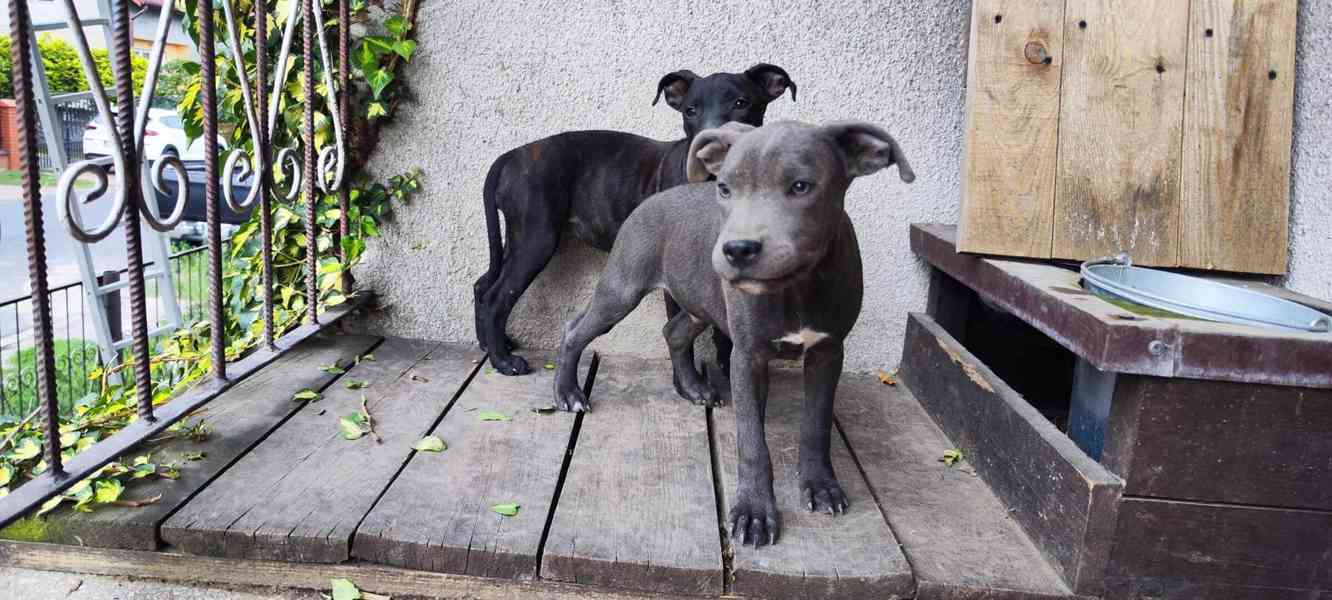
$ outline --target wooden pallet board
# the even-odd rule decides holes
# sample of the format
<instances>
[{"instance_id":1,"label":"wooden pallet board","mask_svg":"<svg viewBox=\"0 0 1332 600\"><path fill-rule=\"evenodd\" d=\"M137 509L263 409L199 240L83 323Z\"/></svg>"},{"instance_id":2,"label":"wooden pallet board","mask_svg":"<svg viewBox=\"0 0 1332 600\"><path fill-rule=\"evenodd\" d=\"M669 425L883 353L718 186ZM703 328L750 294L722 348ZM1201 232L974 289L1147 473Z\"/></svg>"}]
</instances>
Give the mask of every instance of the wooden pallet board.
<instances>
[{"instance_id":1,"label":"wooden pallet board","mask_svg":"<svg viewBox=\"0 0 1332 600\"><path fill-rule=\"evenodd\" d=\"M156 502L140 507L104 506L86 514L65 509L46 517L43 541L101 547L149 550L159 547L158 526L169 516L256 443L301 407L290 396L304 389L323 389L337 377L310 367L339 361L349 364L380 341L378 337L329 334L322 334L305 341L209 403L191 421L202 421L213 433L202 442L180 439L142 450L151 453L155 462L176 464L181 474L178 480L141 480L128 487L125 499L140 500L161 496ZM186 460L185 454L200 453L198 460Z\"/></svg>"},{"instance_id":2,"label":"wooden pallet board","mask_svg":"<svg viewBox=\"0 0 1332 600\"><path fill-rule=\"evenodd\" d=\"M1177 266L1179 259L1180 169L1189 3L1172 0L1067 0L1064 12L1064 62L1061 101L1053 248L1052 257L1082 259L1129 252L1138 265Z\"/></svg>"},{"instance_id":3,"label":"wooden pallet board","mask_svg":"<svg viewBox=\"0 0 1332 600\"><path fill-rule=\"evenodd\" d=\"M532 410L552 404L554 371L540 368L522 377L509 377L487 368L476 374L433 433L450 446L442 453L417 453L362 522L355 535L352 555L366 561L427 571L508 578L532 577L537 573L539 550L548 514L555 501L558 482L577 417L565 412L541 414ZM518 504L517 516L502 516L491 509L499 504ZM554 361L552 353L529 355L534 366ZM489 412L501 413L508 421L480 421L481 416Z\"/></svg>"},{"instance_id":4,"label":"wooden pallet board","mask_svg":"<svg viewBox=\"0 0 1332 600\"><path fill-rule=\"evenodd\" d=\"M1285 274L1287 264L1289 194L1295 66L1297 3L1286 0L1192 0L1188 44L1188 81L1183 135L1182 212L1190 218L1180 219L1181 265L1239 272Z\"/></svg>"},{"instance_id":5,"label":"wooden pallet board","mask_svg":"<svg viewBox=\"0 0 1332 600\"><path fill-rule=\"evenodd\" d=\"M901 369L904 382L955 445L964 453L1003 504L1019 509L1011 514L1074 592L1098 595L1114 532L1115 515L1124 482L1087 456L1009 386L926 315L912 313L909 317Z\"/></svg>"},{"instance_id":6,"label":"wooden pallet board","mask_svg":"<svg viewBox=\"0 0 1332 600\"><path fill-rule=\"evenodd\" d=\"M391 339L376 348L374 360L364 360L350 369L318 402L306 403L297 414L218 478L162 526L162 539L185 552L223 557L308 562L338 562L348 559L352 532L413 451L412 447L447 407L481 353L432 342ZM345 440L338 429L340 417L361 411L362 397L366 398L381 444L369 435L356 440ZM365 389L348 389L345 383L352 380L366 381Z\"/></svg>"},{"instance_id":7,"label":"wooden pallet board","mask_svg":"<svg viewBox=\"0 0 1332 600\"><path fill-rule=\"evenodd\" d=\"M1314 598L1322 597L1312 590L1332 591L1332 511L1314 511L1134 498L1125 498L1120 508L1115 545L1107 575L1117 579L1139 578L1165 585L1171 582L1191 586L1248 586L1257 583L1266 586L1311 591L1300 597Z\"/></svg>"},{"instance_id":8,"label":"wooden pallet board","mask_svg":"<svg viewBox=\"0 0 1332 600\"><path fill-rule=\"evenodd\" d=\"M1054 210L1063 45L1064 0L1013 2L1002 0L978 0L973 3L968 60L965 141L962 187L962 218L959 223L959 246L962 251L1034 257L1050 257Z\"/></svg>"},{"instance_id":9,"label":"wooden pallet board","mask_svg":"<svg viewBox=\"0 0 1332 600\"><path fill-rule=\"evenodd\" d=\"M706 410L679 397L673 388L670 362L602 355L591 397L595 410L583 417L576 445L546 541L541 570L542 578L607 587L687 595L718 594L723 590L722 563L710 453Z\"/></svg>"},{"instance_id":10,"label":"wooden pallet board","mask_svg":"<svg viewBox=\"0 0 1332 600\"><path fill-rule=\"evenodd\" d=\"M774 485L781 529L778 544L755 548L733 540L728 543L734 555L732 565L732 591L737 594L779 599L857 598L910 596L915 586L910 567L842 437L834 431L832 443L832 464L850 504L847 513L839 516L808 512L801 498L797 476L800 414L803 403L803 377L799 371L772 368L765 426L774 474ZM728 511L737 482L736 426L733 409L726 407L710 411L717 460L723 514Z\"/></svg>"},{"instance_id":11,"label":"wooden pallet board","mask_svg":"<svg viewBox=\"0 0 1332 600\"><path fill-rule=\"evenodd\" d=\"M913 568L917 584L915 600L939 600L963 597L993 600L1023 600L1072 598L1071 592L1010 515L1008 510L965 461L949 467L941 459L954 444L942 433L912 394L902 386L887 387L871 374L843 376L836 408L837 420Z\"/></svg>"}]
</instances>

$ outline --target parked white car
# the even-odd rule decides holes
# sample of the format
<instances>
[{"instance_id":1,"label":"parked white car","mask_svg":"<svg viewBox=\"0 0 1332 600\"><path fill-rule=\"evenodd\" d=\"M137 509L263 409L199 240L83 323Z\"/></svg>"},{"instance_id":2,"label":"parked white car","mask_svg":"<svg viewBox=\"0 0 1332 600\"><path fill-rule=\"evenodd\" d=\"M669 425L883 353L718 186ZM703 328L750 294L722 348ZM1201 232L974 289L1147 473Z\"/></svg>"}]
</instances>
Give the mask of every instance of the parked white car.
<instances>
[{"instance_id":1,"label":"parked white car","mask_svg":"<svg viewBox=\"0 0 1332 600\"><path fill-rule=\"evenodd\" d=\"M151 162L157 160L165 153L173 153L184 161L202 161L204 157L204 150L201 138L197 139L191 144L187 144L187 137L181 120L176 110L153 108L149 110L149 117L144 136L144 159ZM86 124L83 139L84 156L88 159L111 155L111 137L105 124L100 117ZM224 143L219 135L219 146Z\"/></svg>"}]
</instances>

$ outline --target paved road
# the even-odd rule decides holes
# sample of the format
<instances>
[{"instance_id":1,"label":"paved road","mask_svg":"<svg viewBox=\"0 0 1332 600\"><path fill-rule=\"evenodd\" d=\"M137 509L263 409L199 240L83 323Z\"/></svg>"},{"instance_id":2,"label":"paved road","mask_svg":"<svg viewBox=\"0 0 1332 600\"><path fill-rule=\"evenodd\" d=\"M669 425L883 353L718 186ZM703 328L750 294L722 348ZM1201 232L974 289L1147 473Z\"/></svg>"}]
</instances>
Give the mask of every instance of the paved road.
<instances>
[{"instance_id":1,"label":"paved road","mask_svg":"<svg viewBox=\"0 0 1332 600\"><path fill-rule=\"evenodd\" d=\"M29 294L26 241L20 188L0 185L0 302ZM43 194L43 213L48 261L48 281L53 286L79 281L80 274L74 257L78 245L59 221L55 193ZM123 231L118 229L92 248L95 266L99 270L124 268L126 262ZM101 223L110 211L112 192L108 192L104 197L84 206L84 215L87 223Z\"/></svg>"}]
</instances>

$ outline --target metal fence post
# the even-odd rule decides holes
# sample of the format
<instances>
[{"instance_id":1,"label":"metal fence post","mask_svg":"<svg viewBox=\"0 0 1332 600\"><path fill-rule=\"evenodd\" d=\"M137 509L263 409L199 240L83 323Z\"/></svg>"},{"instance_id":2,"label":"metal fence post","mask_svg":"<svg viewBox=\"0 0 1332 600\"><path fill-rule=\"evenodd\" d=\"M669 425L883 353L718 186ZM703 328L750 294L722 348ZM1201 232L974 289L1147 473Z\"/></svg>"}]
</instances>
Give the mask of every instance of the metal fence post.
<instances>
[{"instance_id":1,"label":"metal fence post","mask_svg":"<svg viewBox=\"0 0 1332 600\"><path fill-rule=\"evenodd\" d=\"M121 303L121 291L117 289L101 295L101 300L106 317L111 339L113 343L123 338ZM96 278L99 288L120 281L120 272L116 270L106 270Z\"/></svg>"}]
</instances>

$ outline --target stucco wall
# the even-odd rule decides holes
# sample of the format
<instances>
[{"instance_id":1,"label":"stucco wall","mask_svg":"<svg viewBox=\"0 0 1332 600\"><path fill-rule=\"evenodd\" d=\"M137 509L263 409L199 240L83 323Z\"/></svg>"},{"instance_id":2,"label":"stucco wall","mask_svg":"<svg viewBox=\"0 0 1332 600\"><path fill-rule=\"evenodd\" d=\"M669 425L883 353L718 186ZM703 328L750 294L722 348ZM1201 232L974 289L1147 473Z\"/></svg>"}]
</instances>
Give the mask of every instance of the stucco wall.
<instances>
[{"instance_id":1,"label":"stucco wall","mask_svg":"<svg viewBox=\"0 0 1332 600\"><path fill-rule=\"evenodd\" d=\"M571 10L566 2L465 0L425 3L420 21L420 54L405 74L417 93L384 136L372 166L383 175L423 167L425 192L371 247L367 261L356 273L362 282L382 293L387 309L371 318L368 327L388 334L472 342L472 284L487 263L480 191L489 164L502 151L549 134L573 129L612 128L670 140L680 136L680 115L663 105L649 106L660 75L684 67L701 74L742 69L759 60L784 66L800 86L799 103L784 97L769 107L768 118L818 122L855 117L884 125L899 139L919 176L913 185L902 184L892 172L864 178L853 185L846 203L857 227L865 262L865 306L849 342L848 369L887 368L898 363L906 313L924 308L927 272L908 249L908 223L957 221L965 72L965 32L970 3L953 0L918 2L828 2L800 0L746 4L686 1L591 1ZM1292 286L1325 297L1332 296L1329 197L1332 127L1329 123L1332 3L1306 1L1302 6L1294 184ZM526 347L555 347L562 324L584 304L604 263L604 255L568 240L516 309L508 330ZM664 318L660 298L653 295L628 319L595 346L607 351L665 356L660 330Z\"/></svg>"}]
</instances>

